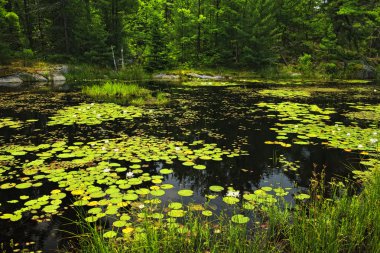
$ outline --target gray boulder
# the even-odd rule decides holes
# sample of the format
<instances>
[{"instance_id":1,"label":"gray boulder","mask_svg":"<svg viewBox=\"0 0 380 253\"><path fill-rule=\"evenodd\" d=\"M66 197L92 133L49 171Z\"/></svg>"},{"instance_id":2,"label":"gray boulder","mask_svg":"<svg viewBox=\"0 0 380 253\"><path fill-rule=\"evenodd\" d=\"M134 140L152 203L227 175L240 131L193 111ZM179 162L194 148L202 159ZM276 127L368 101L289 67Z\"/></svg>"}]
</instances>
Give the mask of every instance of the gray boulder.
<instances>
[{"instance_id":1,"label":"gray boulder","mask_svg":"<svg viewBox=\"0 0 380 253\"><path fill-rule=\"evenodd\" d=\"M14 75L15 76L0 77L0 86L7 87L16 87L20 86L23 82L18 76Z\"/></svg>"},{"instance_id":2,"label":"gray boulder","mask_svg":"<svg viewBox=\"0 0 380 253\"><path fill-rule=\"evenodd\" d=\"M22 81L27 82L47 82L48 80L48 79L41 75L35 73L31 73L23 72L17 75Z\"/></svg>"},{"instance_id":3,"label":"gray boulder","mask_svg":"<svg viewBox=\"0 0 380 253\"><path fill-rule=\"evenodd\" d=\"M66 79L62 74L58 73L53 73L49 76L49 80L53 82L54 83L61 83L66 81Z\"/></svg>"},{"instance_id":4,"label":"gray boulder","mask_svg":"<svg viewBox=\"0 0 380 253\"><path fill-rule=\"evenodd\" d=\"M221 76L215 76L205 75L193 73L190 73L186 75L191 78L195 78L209 80L221 80L225 78Z\"/></svg>"},{"instance_id":5,"label":"gray boulder","mask_svg":"<svg viewBox=\"0 0 380 253\"><path fill-rule=\"evenodd\" d=\"M156 79L174 80L176 80L180 79L180 76L179 75L163 74L159 73L161 74L154 75L153 78Z\"/></svg>"}]
</instances>

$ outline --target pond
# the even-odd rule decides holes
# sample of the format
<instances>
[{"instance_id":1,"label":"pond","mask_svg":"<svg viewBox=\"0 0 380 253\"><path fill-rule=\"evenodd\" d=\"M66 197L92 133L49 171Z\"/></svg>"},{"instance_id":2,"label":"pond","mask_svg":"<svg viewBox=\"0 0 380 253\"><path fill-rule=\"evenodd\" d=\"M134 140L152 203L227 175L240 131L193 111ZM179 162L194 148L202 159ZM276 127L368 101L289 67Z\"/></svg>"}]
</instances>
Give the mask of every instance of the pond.
<instances>
[{"instance_id":1,"label":"pond","mask_svg":"<svg viewBox=\"0 0 380 253\"><path fill-rule=\"evenodd\" d=\"M370 159L380 151L379 143L380 96L374 85L328 84L297 86L288 85L239 83L214 85L210 82L198 85L184 85L159 82L143 84L151 90L167 92L171 101L168 105L139 107L94 101L80 94L80 84L66 84L60 87L40 86L25 86L18 88L0 88L0 228L0 242L8 245L13 240L12 248L48 252L67 246L67 237L77 229L70 222L77 219L78 212L82 212L87 222L105 221L107 228L136 229L135 223L145 215L139 211L154 204L158 211L152 214L152 218L171 220L181 218L188 208L209 216L223 212L234 214L238 212L252 218L256 210L277 202L280 197L290 204L308 197L307 190L314 173L326 172L326 179L352 177L352 171L364 170L377 160Z\"/></svg>"}]
</instances>

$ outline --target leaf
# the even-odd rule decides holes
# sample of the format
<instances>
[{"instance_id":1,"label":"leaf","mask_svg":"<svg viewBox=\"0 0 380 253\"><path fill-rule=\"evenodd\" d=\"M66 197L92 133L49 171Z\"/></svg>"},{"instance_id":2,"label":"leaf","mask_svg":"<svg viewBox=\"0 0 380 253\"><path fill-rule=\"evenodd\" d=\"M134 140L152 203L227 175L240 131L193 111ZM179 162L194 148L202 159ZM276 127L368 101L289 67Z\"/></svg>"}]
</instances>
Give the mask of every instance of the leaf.
<instances>
[{"instance_id":1,"label":"leaf","mask_svg":"<svg viewBox=\"0 0 380 253\"><path fill-rule=\"evenodd\" d=\"M249 222L250 218L240 214L236 215L235 215L231 217L232 222L240 224L244 224L248 222Z\"/></svg>"},{"instance_id":2,"label":"leaf","mask_svg":"<svg viewBox=\"0 0 380 253\"><path fill-rule=\"evenodd\" d=\"M192 196L194 192L192 190L186 189L182 189L184 190L179 190L178 193L178 195L186 197Z\"/></svg>"},{"instance_id":3,"label":"leaf","mask_svg":"<svg viewBox=\"0 0 380 253\"><path fill-rule=\"evenodd\" d=\"M220 192L224 190L224 187L217 185L213 185L209 187L210 190L214 192Z\"/></svg>"}]
</instances>

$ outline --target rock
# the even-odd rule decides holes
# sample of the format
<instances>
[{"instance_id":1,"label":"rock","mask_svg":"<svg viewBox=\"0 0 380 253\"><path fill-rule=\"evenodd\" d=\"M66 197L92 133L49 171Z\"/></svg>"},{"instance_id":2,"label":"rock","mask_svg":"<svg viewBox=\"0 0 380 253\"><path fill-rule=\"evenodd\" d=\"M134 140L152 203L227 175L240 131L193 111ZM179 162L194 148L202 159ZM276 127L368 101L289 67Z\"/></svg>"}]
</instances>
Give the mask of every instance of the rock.
<instances>
[{"instance_id":1,"label":"rock","mask_svg":"<svg viewBox=\"0 0 380 253\"><path fill-rule=\"evenodd\" d=\"M23 84L21 83L1 83L0 81L0 87L4 87L13 88L19 87Z\"/></svg>"},{"instance_id":2,"label":"rock","mask_svg":"<svg viewBox=\"0 0 380 253\"><path fill-rule=\"evenodd\" d=\"M18 76L14 75L13 76L1 77L0 78L0 86L9 87L16 87L20 86L23 82Z\"/></svg>"},{"instance_id":3,"label":"rock","mask_svg":"<svg viewBox=\"0 0 380 253\"><path fill-rule=\"evenodd\" d=\"M41 75L35 73L31 73L23 72L16 75L23 81L26 82L47 82L48 80L48 79Z\"/></svg>"},{"instance_id":4,"label":"rock","mask_svg":"<svg viewBox=\"0 0 380 253\"><path fill-rule=\"evenodd\" d=\"M61 83L66 81L66 79L62 74L58 73L53 73L49 76L49 80L53 82L54 83Z\"/></svg>"},{"instance_id":5,"label":"rock","mask_svg":"<svg viewBox=\"0 0 380 253\"><path fill-rule=\"evenodd\" d=\"M194 73L191 73L187 74L188 77L201 79L212 80L221 80L225 78L221 76L217 76L203 75Z\"/></svg>"},{"instance_id":6,"label":"rock","mask_svg":"<svg viewBox=\"0 0 380 253\"><path fill-rule=\"evenodd\" d=\"M180 79L180 76L179 75L163 74L159 73L161 74L154 75L153 78L156 79L161 79L172 80L176 80Z\"/></svg>"}]
</instances>

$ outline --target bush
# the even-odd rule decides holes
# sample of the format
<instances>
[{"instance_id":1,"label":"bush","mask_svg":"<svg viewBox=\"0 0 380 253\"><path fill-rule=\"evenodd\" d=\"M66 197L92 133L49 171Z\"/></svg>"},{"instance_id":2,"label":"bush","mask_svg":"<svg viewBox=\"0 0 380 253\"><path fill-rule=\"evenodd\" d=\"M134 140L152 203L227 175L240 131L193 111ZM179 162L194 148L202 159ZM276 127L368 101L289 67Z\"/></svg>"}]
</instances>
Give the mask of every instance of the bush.
<instances>
[{"instance_id":1,"label":"bush","mask_svg":"<svg viewBox=\"0 0 380 253\"><path fill-rule=\"evenodd\" d=\"M332 78L336 78L338 74L338 68L337 64L330 62L326 63L321 63L320 66L321 71L331 79Z\"/></svg>"},{"instance_id":2,"label":"bush","mask_svg":"<svg viewBox=\"0 0 380 253\"><path fill-rule=\"evenodd\" d=\"M301 72L303 75L308 77L313 75L313 71L312 56L308 54L304 53L302 57L301 55L298 59L299 68Z\"/></svg>"},{"instance_id":3,"label":"bush","mask_svg":"<svg viewBox=\"0 0 380 253\"><path fill-rule=\"evenodd\" d=\"M23 49L21 54L24 62L24 66L29 66L33 63L31 62L34 58L34 52L30 49Z\"/></svg>"}]
</instances>

